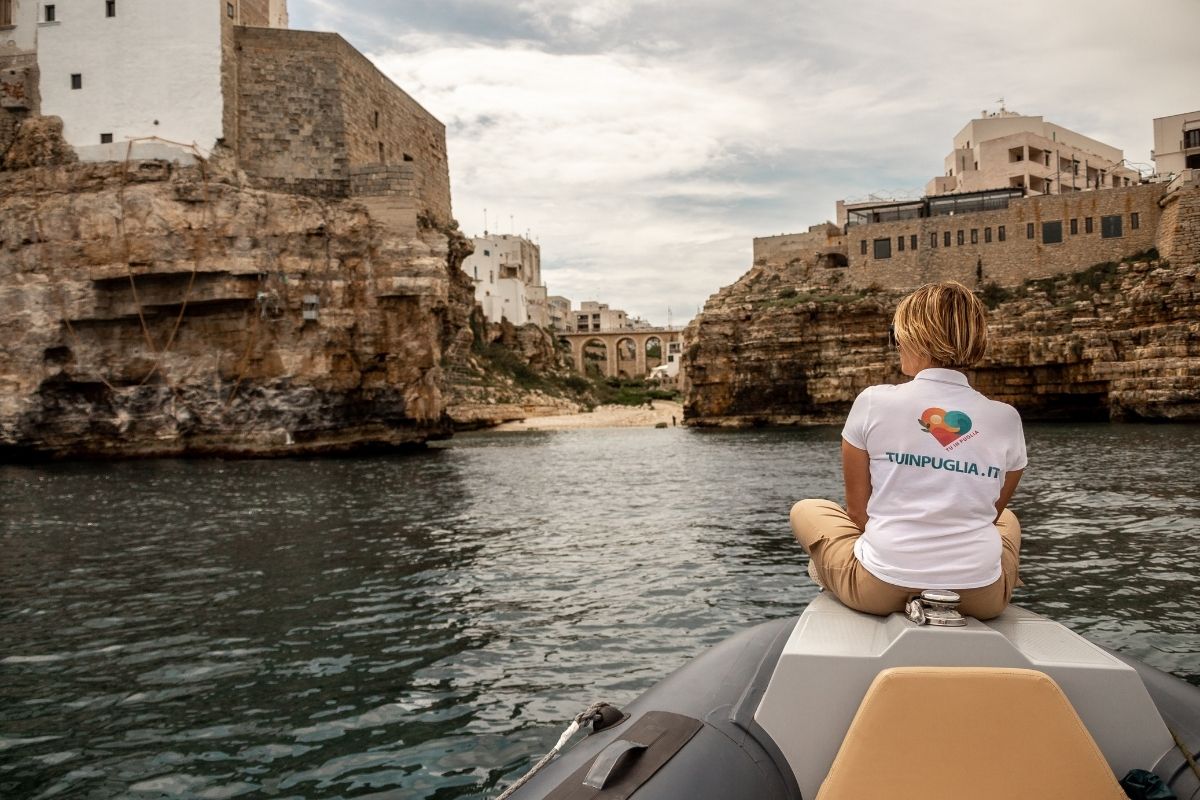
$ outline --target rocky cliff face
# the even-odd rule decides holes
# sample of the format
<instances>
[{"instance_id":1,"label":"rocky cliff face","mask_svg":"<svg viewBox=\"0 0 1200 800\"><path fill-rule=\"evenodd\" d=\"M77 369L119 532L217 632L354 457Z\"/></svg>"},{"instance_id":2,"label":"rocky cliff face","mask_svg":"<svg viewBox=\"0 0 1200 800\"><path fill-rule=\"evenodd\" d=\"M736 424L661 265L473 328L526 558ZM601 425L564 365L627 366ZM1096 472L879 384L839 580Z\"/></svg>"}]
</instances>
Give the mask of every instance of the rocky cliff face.
<instances>
[{"instance_id":1,"label":"rocky cliff face","mask_svg":"<svg viewBox=\"0 0 1200 800\"><path fill-rule=\"evenodd\" d=\"M162 162L55 165L52 154L31 161L42 164L0 174L0 456L283 455L403 446L450 434L451 422L445 411L443 366L470 344L471 285L459 266L470 245L454 232L420 228L416 234L396 235L355 201L329 202L301 196L252 190L216 163L184 168Z\"/></svg>"},{"instance_id":2,"label":"rocky cliff face","mask_svg":"<svg viewBox=\"0 0 1200 800\"><path fill-rule=\"evenodd\" d=\"M569 351L560 347L548 331L532 324L517 327L505 320L499 323L487 323L480 308L476 306L471 325L474 336L472 347L448 367L447 411L457 430L472 430L539 416L578 413L595 402L587 383L575 373Z\"/></svg>"},{"instance_id":3,"label":"rocky cliff face","mask_svg":"<svg viewBox=\"0 0 1200 800\"><path fill-rule=\"evenodd\" d=\"M1200 199L1194 193L1179 201L1172 261L1134 259L1009 288L987 287L983 294L990 306L991 344L987 360L970 375L973 386L992 397L1015 405L1027 419L1164 419L1200 421ZM711 298L687 332L685 417L690 425L725 425L841 423L858 392L875 383L902 381L897 358L888 344L887 328L901 293L863 291L840 293L834 288L798 285L796 275L761 265Z\"/></svg>"}]
</instances>

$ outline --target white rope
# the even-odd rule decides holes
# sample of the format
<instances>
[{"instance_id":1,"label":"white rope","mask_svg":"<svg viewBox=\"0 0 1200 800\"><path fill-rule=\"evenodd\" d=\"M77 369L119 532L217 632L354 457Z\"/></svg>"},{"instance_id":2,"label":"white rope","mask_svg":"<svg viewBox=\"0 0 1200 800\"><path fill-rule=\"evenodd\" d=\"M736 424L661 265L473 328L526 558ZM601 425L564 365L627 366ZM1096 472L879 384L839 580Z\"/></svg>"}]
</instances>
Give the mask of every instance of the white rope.
<instances>
[{"instance_id":1,"label":"white rope","mask_svg":"<svg viewBox=\"0 0 1200 800\"><path fill-rule=\"evenodd\" d=\"M506 800L556 757L562 749L577 732L588 722L598 715L600 709L610 704L603 702L596 702L576 716L560 737L554 747L525 774L498 796L495 800Z\"/></svg>"}]
</instances>

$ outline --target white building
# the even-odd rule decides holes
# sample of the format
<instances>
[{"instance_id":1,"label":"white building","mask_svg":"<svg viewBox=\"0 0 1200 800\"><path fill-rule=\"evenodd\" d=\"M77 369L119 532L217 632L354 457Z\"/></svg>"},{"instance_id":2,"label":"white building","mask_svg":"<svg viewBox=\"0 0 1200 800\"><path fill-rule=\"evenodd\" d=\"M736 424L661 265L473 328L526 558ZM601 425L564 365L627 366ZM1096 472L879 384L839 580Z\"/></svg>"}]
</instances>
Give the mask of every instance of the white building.
<instances>
[{"instance_id":1,"label":"white building","mask_svg":"<svg viewBox=\"0 0 1200 800\"><path fill-rule=\"evenodd\" d=\"M65 140L74 147L82 161L125 159L131 140L156 139L192 146L205 156L224 135L223 49L232 43L233 25L287 28L286 0L105 0L45 2L30 0L0 0L0 26L12 26L0 33L0 67L14 83L22 69L36 85L25 86L32 101L27 111L63 118ZM139 143L134 157L185 157L185 149L165 144Z\"/></svg>"},{"instance_id":2,"label":"white building","mask_svg":"<svg viewBox=\"0 0 1200 800\"><path fill-rule=\"evenodd\" d=\"M549 327L558 332L571 332L571 302L568 298L561 296L550 296L546 299L549 318Z\"/></svg>"},{"instance_id":3,"label":"white building","mask_svg":"<svg viewBox=\"0 0 1200 800\"><path fill-rule=\"evenodd\" d=\"M1186 169L1200 169L1200 110L1182 114L1153 119L1154 139L1154 148L1151 155L1155 163L1155 171L1160 175L1176 174Z\"/></svg>"},{"instance_id":4,"label":"white building","mask_svg":"<svg viewBox=\"0 0 1200 800\"><path fill-rule=\"evenodd\" d=\"M669 341L667 345L667 351L665 355L665 362L651 369L649 377L654 380L673 385L679 377L682 359L682 341Z\"/></svg>"},{"instance_id":5,"label":"white building","mask_svg":"<svg viewBox=\"0 0 1200 800\"><path fill-rule=\"evenodd\" d=\"M4 29L0 37L0 56L12 56L36 53L37 25L39 18L39 4L33 0L0 0L0 28Z\"/></svg>"},{"instance_id":6,"label":"white building","mask_svg":"<svg viewBox=\"0 0 1200 800\"><path fill-rule=\"evenodd\" d=\"M475 298L489 321L498 322L505 319L516 325L532 323L545 327L550 324L546 287L541 281L540 266L540 246L522 237L513 235L489 235L485 232L485 236L472 238L476 251L464 260L462 267L471 277L475 286Z\"/></svg>"},{"instance_id":7,"label":"white building","mask_svg":"<svg viewBox=\"0 0 1200 800\"><path fill-rule=\"evenodd\" d=\"M1041 116L1025 116L1002 108L997 112L982 112L981 118L970 121L953 139L953 151L945 157L945 174L931 180L926 187L926 195L973 192L993 189L1022 188L1029 194L1053 194L1136 184L1141 179L1138 172L1125 166L1122 150L1044 120Z\"/></svg>"},{"instance_id":8,"label":"white building","mask_svg":"<svg viewBox=\"0 0 1200 800\"><path fill-rule=\"evenodd\" d=\"M571 331L576 333L593 332L602 332L624 330L631 330L634 326L625 311L617 309L611 309L607 304L594 301L582 301L578 310L572 313L574 324Z\"/></svg>"}]
</instances>

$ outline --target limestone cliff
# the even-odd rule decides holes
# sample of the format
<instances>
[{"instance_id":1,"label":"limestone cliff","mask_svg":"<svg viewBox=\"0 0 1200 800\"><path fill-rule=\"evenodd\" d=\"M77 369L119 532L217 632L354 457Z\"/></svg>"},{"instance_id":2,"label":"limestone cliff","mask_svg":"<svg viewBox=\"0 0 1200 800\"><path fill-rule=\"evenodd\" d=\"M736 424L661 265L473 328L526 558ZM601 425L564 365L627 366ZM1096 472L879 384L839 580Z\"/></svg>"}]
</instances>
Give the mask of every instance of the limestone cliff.
<instances>
[{"instance_id":1,"label":"limestone cliff","mask_svg":"<svg viewBox=\"0 0 1200 800\"><path fill-rule=\"evenodd\" d=\"M1171 212L1171 261L1146 258L1097 265L1082 272L1027 282L1013 287L982 286L990 310L991 345L987 359L970 376L973 385L988 395L1015 405L1027 419L1163 419L1200 421L1200 192L1192 189ZM803 285L795 274L761 264L711 298L687 332L685 419L691 425L725 425L841 423L858 391L874 383L904 381L886 335L892 312L903 293Z\"/></svg>"},{"instance_id":2,"label":"limestone cliff","mask_svg":"<svg viewBox=\"0 0 1200 800\"><path fill-rule=\"evenodd\" d=\"M499 323L488 323L477 305L471 323L474 339L471 349L463 352L448 368L447 410L457 430L473 430L538 416L577 413L596 403L589 383L575 373L568 350L564 350L547 330L533 324L518 327L505 320Z\"/></svg>"},{"instance_id":3,"label":"limestone cliff","mask_svg":"<svg viewBox=\"0 0 1200 800\"><path fill-rule=\"evenodd\" d=\"M443 365L470 344L471 285L458 265L470 247L455 231L417 228L400 233L374 219L367 207L352 200L332 201L250 189L236 171L212 163L189 167L150 162L41 166L0 173L0 382L0 456L283 455L403 446L450 434L452 424L445 412Z\"/></svg>"}]
</instances>

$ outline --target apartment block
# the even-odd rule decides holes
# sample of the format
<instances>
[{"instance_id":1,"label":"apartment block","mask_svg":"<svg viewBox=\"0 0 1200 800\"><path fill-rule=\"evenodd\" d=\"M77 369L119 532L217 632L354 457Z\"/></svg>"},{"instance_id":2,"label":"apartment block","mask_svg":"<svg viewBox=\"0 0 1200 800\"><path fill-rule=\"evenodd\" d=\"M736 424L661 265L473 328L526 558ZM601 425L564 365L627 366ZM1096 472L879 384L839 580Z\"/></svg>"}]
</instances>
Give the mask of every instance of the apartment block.
<instances>
[{"instance_id":1,"label":"apartment block","mask_svg":"<svg viewBox=\"0 0 1200 800\"><path fill-rule=\"evenodd\" d=\"M1007 188L1024 189L1030 195L1055 194L1134 185L1140 180L1139 172L1126 166L1122 150L1045 120L1040 116L1027 116L1001 108L998 112L983 112L981 118L969 121L954 138L952 151L945 158L943 175L933 178L926 186L926 195L974 192Z\"/></svg>"},{"instance_id":2,"label":"apartment block","mask_svg":"<svg viewBox=\"0 0 1200 800\"><path fill-rule=\"evenodd\" d=\"M1200 110L1186 113L1153 119L1154 139L1154 148L1151 155L1155 163L1156 172L1160 175L1175 175L1186 169L1200 169Z\"/></svg>"}]
</instances>

